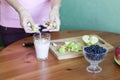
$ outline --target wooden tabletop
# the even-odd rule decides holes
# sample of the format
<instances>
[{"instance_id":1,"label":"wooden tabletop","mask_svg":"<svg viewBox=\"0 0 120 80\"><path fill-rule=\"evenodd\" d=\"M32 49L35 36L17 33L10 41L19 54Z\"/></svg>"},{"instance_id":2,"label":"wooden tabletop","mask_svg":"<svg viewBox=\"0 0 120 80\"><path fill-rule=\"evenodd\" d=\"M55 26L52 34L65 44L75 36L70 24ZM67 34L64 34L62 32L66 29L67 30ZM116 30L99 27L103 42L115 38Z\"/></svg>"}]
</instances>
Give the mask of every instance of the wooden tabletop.
<instances>
[{"instance_id":1,"label":"wooden tabletop","mask_svg":"<svg viewBox=\"0 0 120 80\"><path fill-rule=\"evenodd\" d=\"M0 80L120 80L120 66L116 64L113 58L115 49L109 52L104 61L100 63L101 68L102 66L103 71L97 74L88 73L86 70L86 67L90 64L83 58L85 57L80 57L71 59L61 60L57 60L51 52L50 50L49 52L49 56L48 60L42 61L40 61L36 60L36 57L34 47L29 47L27 48L22 46L23 41L24 42L28 42L33 41L31 36L27 38L23 39L16 42L3 49L0 53ZM52 40L57 39L67 38L70 37L81 36L87 34L94 34L98 35L115 47L119 46L120 44L120 34L111 33L109 32L91 31L84 31L80 30L78 31L63 31L51 33Z\"/></svg>"}]
</instances>

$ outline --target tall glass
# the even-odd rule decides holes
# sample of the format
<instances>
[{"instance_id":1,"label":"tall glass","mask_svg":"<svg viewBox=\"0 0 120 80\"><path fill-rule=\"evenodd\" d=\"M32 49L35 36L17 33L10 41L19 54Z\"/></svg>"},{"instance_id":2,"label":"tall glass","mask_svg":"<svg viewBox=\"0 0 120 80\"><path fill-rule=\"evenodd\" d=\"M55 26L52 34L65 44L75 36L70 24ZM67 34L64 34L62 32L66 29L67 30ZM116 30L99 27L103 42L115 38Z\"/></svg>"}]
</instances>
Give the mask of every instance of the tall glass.
<instances>
[{"instance_id":1,"label":"tall glass","mask_svg":"<svg viewBox=\"0 0 120 80\"><path fill-rule=\"evenodd\" d=\"M50 44L50 34L48 33L35 33L33 36L34 41L34 45L36 53L36 56L38 60L44 60L48 59L49 48Z\"/></svg>"}]
</instances>

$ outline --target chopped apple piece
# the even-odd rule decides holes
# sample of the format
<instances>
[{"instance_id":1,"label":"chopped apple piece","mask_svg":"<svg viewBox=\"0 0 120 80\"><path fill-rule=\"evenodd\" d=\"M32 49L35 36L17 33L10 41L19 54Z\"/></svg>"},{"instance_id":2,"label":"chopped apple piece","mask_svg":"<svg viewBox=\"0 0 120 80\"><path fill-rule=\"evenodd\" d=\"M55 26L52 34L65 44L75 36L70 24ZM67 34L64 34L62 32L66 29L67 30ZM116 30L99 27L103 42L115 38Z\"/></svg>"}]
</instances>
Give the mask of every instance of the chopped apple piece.
<instances>
[{"instance_id":1,"label":"chopped apple piece","mask_svg":"<svg viewBox=\"0 0 120 80\"><path fill-rule=\"evenodd\" d=\"M65 42L65 44L61 46L60 45L59 52L59 53L72 52L78 52L82 51L82 45L81 45L78 43L74 41L69 41Z\"/></svg>"}]
</instances>

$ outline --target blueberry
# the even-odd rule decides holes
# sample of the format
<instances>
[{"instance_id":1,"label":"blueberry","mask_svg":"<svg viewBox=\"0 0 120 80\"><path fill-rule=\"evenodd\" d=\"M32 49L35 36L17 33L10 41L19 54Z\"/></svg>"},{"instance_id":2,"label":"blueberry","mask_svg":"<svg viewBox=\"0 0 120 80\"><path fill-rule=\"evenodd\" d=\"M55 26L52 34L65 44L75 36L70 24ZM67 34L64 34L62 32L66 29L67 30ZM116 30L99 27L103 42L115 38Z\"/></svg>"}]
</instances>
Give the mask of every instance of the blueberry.
<instances>
[{"instance_id":1,"label":"blueberry","mask_svg":"<svg viewBox=\"0 0 120 80\"><path fill-rule=\"evenodd\" d=\"M107 50L104 48L98 45L93 45L86 47L83 49L87 52L85 53L88 59L93 60L99 60L103 59L104 56Z\"/></svg>"}]
</instances>

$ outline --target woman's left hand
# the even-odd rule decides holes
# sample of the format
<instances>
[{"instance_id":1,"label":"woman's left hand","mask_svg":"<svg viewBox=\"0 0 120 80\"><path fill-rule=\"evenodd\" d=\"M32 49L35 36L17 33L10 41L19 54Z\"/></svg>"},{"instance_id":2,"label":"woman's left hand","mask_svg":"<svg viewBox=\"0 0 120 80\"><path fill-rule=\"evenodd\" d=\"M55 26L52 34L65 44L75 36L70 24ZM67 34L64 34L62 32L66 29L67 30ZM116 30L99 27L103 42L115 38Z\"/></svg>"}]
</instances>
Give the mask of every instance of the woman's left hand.
<instances>
[{"instance_id":1,"label":"woman's left hand","mask_svg":"<svg viewBox=\"0 0 120 80\"><path fill-rule=\"evenodd\" d=\"M47 31L52 32L59 31L60 29L60 24L61 24L60 20L59 9L56 7L52 8L52 9L50 13L50 17L49 15L50 18L50 22L49 20L50 25L46 27L48 28L47 29L43 29L43 31Z\"/></svg>"}]
</instances>

